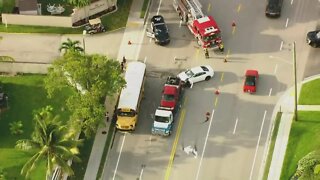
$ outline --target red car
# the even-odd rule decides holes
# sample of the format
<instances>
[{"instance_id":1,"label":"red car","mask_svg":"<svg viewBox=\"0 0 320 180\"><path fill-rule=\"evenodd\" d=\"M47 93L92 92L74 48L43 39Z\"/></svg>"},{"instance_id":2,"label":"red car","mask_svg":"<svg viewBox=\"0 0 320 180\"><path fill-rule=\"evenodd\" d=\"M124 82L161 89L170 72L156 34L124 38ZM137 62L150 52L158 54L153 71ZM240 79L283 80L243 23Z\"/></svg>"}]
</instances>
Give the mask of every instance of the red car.
<instances>
[{"instance_id":1,"label":"red car","mask_svg":"<svg viewBox=\"0 0 320 180\"><path fill-rule=\"evenodd\" d=\"M257 92L256 91L256 87L259 76L259 74L257 70L247 70L245 74L245 79L243 89L244 92L253 93Z\"/></svg>"}]
</instances>

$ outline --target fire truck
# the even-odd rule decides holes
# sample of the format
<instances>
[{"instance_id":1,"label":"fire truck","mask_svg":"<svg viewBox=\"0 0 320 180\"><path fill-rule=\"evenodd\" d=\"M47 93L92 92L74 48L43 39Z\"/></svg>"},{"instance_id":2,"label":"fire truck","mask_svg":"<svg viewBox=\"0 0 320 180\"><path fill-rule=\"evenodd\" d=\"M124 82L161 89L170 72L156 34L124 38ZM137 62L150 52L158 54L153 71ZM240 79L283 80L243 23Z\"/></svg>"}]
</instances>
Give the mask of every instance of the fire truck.
<instances>
[{"instance_id":1,"label":"fire truck","mask_svg":"<svg viewBox=\"0 0 320 180\"><path fill-rule=\"evenodd\" d=\"M221 32L216 22L213 18L212 16L207 16L203 14L202 9L201 11L202 6L198 0L174 0L173 5L175 9L178 13L182 22L186 24L189 29L196 39L199 46L200 46L205 49L214 49L219 48L220 50L223 49L223 43L221 37Z\"/></svg>"}]
</instances>

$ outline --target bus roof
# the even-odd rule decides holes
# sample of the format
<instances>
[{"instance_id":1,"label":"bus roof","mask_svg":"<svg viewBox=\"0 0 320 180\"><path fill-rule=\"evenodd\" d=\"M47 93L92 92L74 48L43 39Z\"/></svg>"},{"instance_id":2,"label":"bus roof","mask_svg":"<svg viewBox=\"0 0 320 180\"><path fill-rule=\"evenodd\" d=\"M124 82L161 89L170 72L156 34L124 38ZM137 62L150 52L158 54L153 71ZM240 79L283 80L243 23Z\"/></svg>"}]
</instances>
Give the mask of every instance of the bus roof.
<instances>
[{"instance_id":1,"label":"bus roof","mask_svg":"<svg viewBox=\"0 0 320 180\"><path fill-rule=\"evenodd\" d=\"M138 104L141 88L144 78L146 67L145 63L139 62L130 62L127 64L125 76L126 85L127 86L123 88L121 92L118 107L118 109L124 108L129 109L136 110Z\"/></svg>"}]
</instances>

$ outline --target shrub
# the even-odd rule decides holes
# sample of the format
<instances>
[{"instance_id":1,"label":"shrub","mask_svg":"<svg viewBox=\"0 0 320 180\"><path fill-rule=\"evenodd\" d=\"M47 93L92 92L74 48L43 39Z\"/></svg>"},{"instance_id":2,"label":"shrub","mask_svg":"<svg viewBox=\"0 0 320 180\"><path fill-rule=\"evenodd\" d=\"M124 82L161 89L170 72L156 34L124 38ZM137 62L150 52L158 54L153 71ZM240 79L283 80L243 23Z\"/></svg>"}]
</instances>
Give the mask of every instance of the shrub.
<instances>
[{"instance_id":1,"label":"shrub","mask_svg":"<svg viewBox=\"0 0 320 180\"><path fill-rule=\"evenodd\" d=\"M10 130L12 135L19 135L23 133L23 129L22 131L23 126L22 121L15 121L9 124L10 126Z\"/></svg>"}]
</instances>

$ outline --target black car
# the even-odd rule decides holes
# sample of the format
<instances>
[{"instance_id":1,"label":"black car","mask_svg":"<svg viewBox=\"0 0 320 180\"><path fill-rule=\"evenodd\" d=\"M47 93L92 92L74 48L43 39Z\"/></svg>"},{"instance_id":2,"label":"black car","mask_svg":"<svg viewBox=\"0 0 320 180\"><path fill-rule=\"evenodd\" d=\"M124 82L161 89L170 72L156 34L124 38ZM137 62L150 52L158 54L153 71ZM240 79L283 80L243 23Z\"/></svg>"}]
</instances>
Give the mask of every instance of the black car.
<instances>
[{"instance_id":1,"label":"black car","mask_svg":"<svg viewBox=\"0 0 320 180\"><path fill-rule=\"evenodd\" d=\"M168 29L163 17L164 16L158 15L151 17L151 31L153 32L147 32L147 35L155 39L155 43L159 44L160 45L165 45L169 43L170 42L170 38Z\"/></svg>"},{"instance_id":2,"label":"black car","mask_svg":"<svg viewBox=\"0 0 320 180\"><path fill-rule=\"evenodd\" d=\"M283 0L268 0L265 13L267 15L265 16L272 17L280 17L281 13L282 6L283 2Z\"/></svg>"},{"instance_id":3,"label":"black car","mask_svg":"<svg viewBox=\"0 0 320 180\"><path fill-rule=\"evenodd\" d=\"M312 31L307 33L307 39L306 39L308 44L313 47L315 48L319 48L320 46L320 30L315 30L317 31Z\"/></svg>"}]
</instances>

